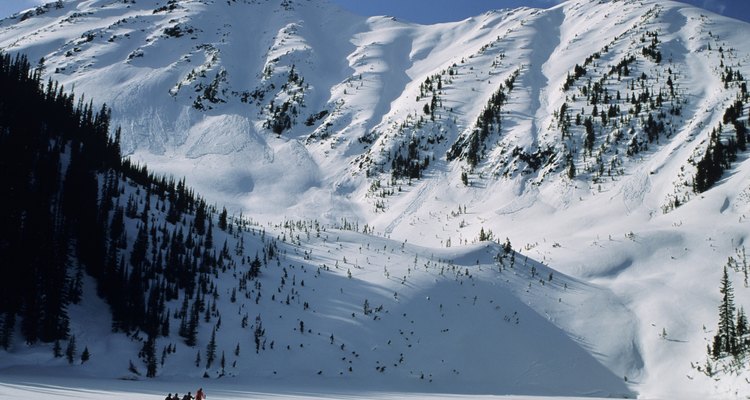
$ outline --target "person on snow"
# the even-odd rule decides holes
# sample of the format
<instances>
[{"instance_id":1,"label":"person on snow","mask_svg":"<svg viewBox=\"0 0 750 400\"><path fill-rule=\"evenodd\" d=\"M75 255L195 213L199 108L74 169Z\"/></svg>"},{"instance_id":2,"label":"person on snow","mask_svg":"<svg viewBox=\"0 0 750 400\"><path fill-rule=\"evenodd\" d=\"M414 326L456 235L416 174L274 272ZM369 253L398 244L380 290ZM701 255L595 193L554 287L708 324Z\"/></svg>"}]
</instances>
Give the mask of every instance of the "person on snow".
<instances>
[{"instance_id":1,"label":"person on snow","mask_svg":"<svg viewBox=\"0 0 750 400\"><path fill-rule=\"evenodd\" d=\"M204 393L202 388L199 388L196 394L195 399L196 400L205 400L207 396Z\"/></svg>"},{"instance_id":2,"label":"person on snow","mask_svg":"<svg viewBox=\"0 0 750 400\"><path fill-rule=\"evenodd\" d=\"M182 400L194 400L194 398L191 393L192 392L188 392L185 396L183 396Z\"/></svg>"},{"instance_id":3,"label":"person on snow","mask_svg":"<svg viewBox=\"0 0 750 400\"><path fill-rule=\"evenodd\" d=\"M166 400L173 400L172 395L170 392L165 399Z\"/></svg>"}]
</instances>

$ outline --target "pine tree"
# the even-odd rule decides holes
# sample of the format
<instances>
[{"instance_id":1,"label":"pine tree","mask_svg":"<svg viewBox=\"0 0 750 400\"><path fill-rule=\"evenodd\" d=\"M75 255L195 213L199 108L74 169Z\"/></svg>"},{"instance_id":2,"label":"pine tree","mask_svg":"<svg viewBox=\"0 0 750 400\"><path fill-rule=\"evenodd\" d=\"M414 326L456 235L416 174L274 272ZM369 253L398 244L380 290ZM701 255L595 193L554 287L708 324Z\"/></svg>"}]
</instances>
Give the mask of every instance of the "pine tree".
<instances>
[{"instance_id":1,"label":"pine tree","mask_svg":"<svg viewBox=\"0 0 750 400\"><path fill-rule=\"evenodd\" d=\"M54 343L53 350L53 354L55 358L61 358L63 355L61 345L59 340L56 340Z\"/></svg>"},{"instance_id":2,"label":"pine tree","mask_svg":"<svg viewBox=\"0 0 750 400\"><path fill-rule=\"evenodd\" d=\"M567 177L572 180L576 177L576 170L572 155L568 153L567 160Z\"/></svg>"},{"instance_id":3,"label":"pine tree","mask_svg":"<svg viewBox=\"0 0 750 400\"><path fill-rule=\"evenodd\" d=\"M265 334L265 330L263 329L261 317L259 314L256 318L255 325L254 336L254 340L256 347L256 354L259 353L262 343L262 339Z\"/></svg>"},{"instance_id":4,"label":"pine tree","mask_svg":"<svg viewBox=\"0 0 750 400\"><path fill-rule=\"evenodd\" d=\"M504 253L507 254L511 253L513 249L510 241L509 238L506 238L506 240L502 246Z\"/></svg>"},{"instance_id":5,"label":"pine tree","mask_svg":"<svg viewBox=\"0 0 750 400\"><path fill-rule=\"evenodd\" d=\"M222 375L225 373L226 360L224 351L222 351L220 362L221 371Z\"/></svg>"},{"instance_id":6,"label":"pine tree","mask_svg":"<svg viewBox=\"0 0 750 400\"><path fill-rule=\"evenodd\" d=\"M214 328L212 332L211 339L207 345L206 352L206 368L210 368L215 358L216 354L216 328Z\"/></svg>"},{"instance_id":7,"label":"pine tree","mask_svg":"<svg viewBox=\"0 0 750 400\"><path fill-rule=\"evenodd\" d=\"M71 336L69 339L65 354L68 361L71 365L74 361L76 356L76 341L75 336Z\"/></svg>"},{"instance_id":8,"label":"pine tree","mask_svg":"<svg viewBox=\"0 0 750 400\"><path fill-rule=\"evenodd\" d=\"M81 355L81 362L82 364L86 362L90 359L90 353L87 347L85 347L84 350Z\"/></svg>"},{"instance_id":9,"label":"pine tree","mask_svg":"<svg viewBox=\"0 0 750 400\"><path fill-rule=\"evenodd\" d=\"M156 376L157 370L157 366L156 347L154 335L149 337L144 345L144 354L147 368L146 377L152 378Z\"/></svg>"},{"instance_id":10,"label":"pine tree","mask_svg":"<svg viewBox=\"0 0 750 400\"><path fill-rule=\"evenodd\" d=\"M171 310L168 309L165 316L164 317L161 324L161 330L160 334L164 337L168 337L170 334L170 314Z\"/></svg>"},{"instance_id":11,"label":"pine tree","mask_svg":"<svg viewBox=\"0 0 750 400\"><path fill-rule=\"evenodd\" d=\"M462 183L466 186L469 186L468 174L464 171L461 174L461 179Z\"/></svg>"},{"instance_id":12,"label":"pine tree","mask_svg":"<svg viewBox=\"0 0 750 400\"><path fill-rule=\"evenodd\" d=\"M6 312L4 318L0 321L2 321L0 332L0 347L6 350L10 347L13 331L15 323L15 312Z\"/></svg>"},{"instance_id":13,"label":"pine tree","mask_svg":"<svg viewBox=\"0 0 750 400\"><path fill-rule=\"evenodd\" d=\"M733 289L725 265L721 282L720 292L722 296L722 300L719 309L719 324L717 333L714 338L714 343L713 354L716 356L722 354L734 354L736 347L736 331L734 318L735 316L735 310Z\"/></svg>"},{"instance_id":14,"label":"pine tree","mask_svg":"<svg viewBox=\"0 0 750 400\"><path fill-rule=\"evenodd\" d=\"M218 225L219 227L222 231L226 231L228 223L227 218L227 211L225 207L224 207L219 217Z\"/></svg>"},{"instance_id":15,"label":"pine tree","mask_svg":"<svg viewBox=\"0 0 750 400\"><path fill-rule=\"evenodd\" d=\"M213 232L212 234L213 229L212 220L209 220L208 228L207 228L205 241L204 244L205 249L208 251L213 249Z\"/></svg>"},{"instance_id":16,"label":"pine tree","mask_svg":"<svg viewBox=\"0 0 750 400\"><path fill-rule=\"evenodd\" d=\"M197 333L199 320L200 306L200 302L196 294L196 298L191 308L189 319L186 326L186 332L185 341L186 345L191 347L196 345L197 339Z\"/></svg>"},{"instance_id":17,"label":"pine tree","mask_svg":"<svg viewBox=\"0 0 750 400\"><path fill-rule=\"evenodd\" d=\"M587 117L584 122L586 133L584 147L587 151L591 152L593 148L595 140L595 134L592 117Z\"/></svg>"},{"instance_id":18,"label":"pine tree","mask_svg":"<svg viewBox=\"0 0 750 400\"><path fill-rule=\"evenodd\" d=\"M491 241L492 239L493 234L492 233L490 230L486 231L481 227L479 235L479 241Z\"/></svg>"},{"instance_id":19,"label":"pine tree","mask_svg":"<svg viewBox=\"0 0 750 400\"><path fill-rule=\"evenodd\" d=\"M256 253L255 259L251 262L249 274L250 278L257 278L260 274L261 263L258 254Z\"/></svg>"},{"instance_id":20,"label":"pine tree","mask_svg":"<svg viewBox=\"0 0 750 400\"><path fill-rule=\"evenodd\" d=\"M363 307L363 311L364 315L368 315L372 312L371 311L370 305L368 299L365 299Z\"/></svg>"},{"instance_id":21,"label":"pine tree","mask_svg":"<svg viewBox=\"0 0 750 400\"><path fill-rule=\"evenodd\" d=\"M746 351L746 339L745 337L748 333L748 321L744 310L741 306L737 313L736 327L737 343L737 353L740 354Z\"/></svg>"},{"instance_id":22,"label":"pine tree","mask_svg":"<svg viewBox=\"0 0 750 400\"><path fill-rule=\"evenodd\" d=\"M205 225L207 213L206 210L206 204L204 200L200 200L195 210L194 228L199 235L205 235Z\"/></svg>"},{"instance_id":23,"label":"pine tree","mask_svg":"<svg viewBox=\"0 0 750 400\"><path fill-rule=\"evenodd\" d=\"M736 132L736 142L737 148L741 151L747 151L747 129L744 122L734 121L734 125Z\"/></svg>"}]
</instances>

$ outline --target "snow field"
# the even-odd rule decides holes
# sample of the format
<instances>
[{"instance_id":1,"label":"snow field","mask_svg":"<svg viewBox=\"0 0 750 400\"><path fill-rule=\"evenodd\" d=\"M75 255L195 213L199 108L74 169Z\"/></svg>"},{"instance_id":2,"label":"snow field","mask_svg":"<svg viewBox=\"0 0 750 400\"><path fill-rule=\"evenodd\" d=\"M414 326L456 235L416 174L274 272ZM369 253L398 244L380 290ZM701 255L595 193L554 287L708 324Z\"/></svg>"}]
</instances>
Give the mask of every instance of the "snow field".
<instances>
[{"instance_id":1,"label":"snow field","mask_svg":"<svg viewBox=\"0 0 750 400\"><path fill-rule=\"evenodd\" d=\"M335 225L344 218L374 227L375 236L327 230L328 240L304 238L285 249L289 258L265 271L259 308L251 298L244 302L251 323L259 313L277 349L253 355L252 333L238 327L243 314L225 298L237 282L229 272L218 279L224 328L220 347L228 354L244 339L235 379L276 379L284 383L335 382L350 391L345 381L412 391L467 391L539 395L615 395L636 393L645 397L728 397L746 394L746 372L715 380L698 371L716 326L720 269L746 242L750 209L747 155L741 155L717 186L700 196L689 188L695 169L691 161L703 153L709 133L737 94L721 83L722 63L749 74L746 24L669 1L567 2L547 10L519 9L489 13L457 23L422 26L381 17L365 18L349 15L323 2L294 2L291 10L271 1L227 6L192 1L170 13L152 13L160 2L140 0L135 4L96 0L83 2L24 21L0 20L0 49L27 52L33 61L45 57L46 74L113 108L114 124L122 125L124 148L156 171L182 176L211 201L247 215L267 227L285 218ZM524 170L522 162L503 164L515 146L561 148L555 115L564 101L575 111L592 108L579 93L585 77L566 92L561 89L568 73L597 51L603 54L588 69L596 79L630 52L640 53L642 34L658 31L665 60L658 65L640 56L631 68L648 75L653 88L664 88L668 69L674 72L683 113L668 120L675 133L634 157L624 158L622 146L602 155L623 157L623 174L592 183L590 173L569 181L559 169ZM459 135L470 133L487 100L515 70L520 73L503 111L502 132L491 137L487 160L472 170L463 161L446 162L445 152ZM125 338L107 336L109 322L89 317L102 314L106 306L94 303L72 312L95 357L82 373L117 378L139 347ZM412 137L447 137L424 152L435 156L422 179L390 185L388 155ZM283 91L292 65L307 84L294 127L278 136L265 128L271 98L277 106L302 91L297 85ZM437 119L415 128L429 95L417 101L421 82L448 69ZM184 370L211 334L204 329L198 349L181 348L167 359L161 379L199 378L202 368ZM49 366L55 376L64 364L49 360L50 349L23 349L0 360L6 372L19 365ZM501 243L508 237L517 251L514 268L498 269L499 246L476 242L482 228ZM218 83L220 103L202 102L212 109L196 110L192 103L223 69L229 78ZM306 286L274 292L283 271L304 279ZM732 273L738 304L750 304L740 273ZM177 38L164 36L165 27L192 26L197 32ZM369 190L375 178L396 193L381 197ZM627 79L608 78L608 88L628 93ZM673 197L689 196L681 207L663 212ZM364 318L363 300L385 311ZM110 354L120 362L109 370L97 355ZM304 120L323 110L330 112L308 128ZM284 304L287 293L313 310ZM575 163L581 172L595 157L582 155ZM383 162L386 171L369 176L367 167ZM248 256L263 246L249 235ZM349 350L331 351L330 336ZM13 388L22 399L37 388ZM601 145L612 132L603 129L595 144ZM462 185L460 175L468 170L471 186ZM301 319L313 334L296 332ZM268 235L284 235L284 229L268 227ZM241 97L259 89L265 98ZM48 394L61 397L71 393L63 389ZM92 396L113 394L95 388ZM372 133L373 144L358 140ZM530 278L532 265L540 274Z\"/></svg>"}]
</instances>

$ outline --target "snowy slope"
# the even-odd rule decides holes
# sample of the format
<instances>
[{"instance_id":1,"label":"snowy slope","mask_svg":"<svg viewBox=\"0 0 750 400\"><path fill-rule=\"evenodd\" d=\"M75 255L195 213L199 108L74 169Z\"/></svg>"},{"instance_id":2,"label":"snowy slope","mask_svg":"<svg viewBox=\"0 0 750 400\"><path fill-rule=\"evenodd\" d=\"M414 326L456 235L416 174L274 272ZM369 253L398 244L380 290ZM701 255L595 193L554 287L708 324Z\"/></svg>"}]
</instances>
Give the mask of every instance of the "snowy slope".
<instances>
[{"instance_id":1,"label":"snowy slope","mask_svg":"<svg viewBox=\"0 0 750 400\"><path fill-rule=\"evenodd\" d=\"M564 275L491 242L451 249L432 249L348 230L321 227L317 222L290 221L266 228L235 220L233 234L215 229L213 235L224 261L204 284L212 288L201 316L197 347L188 347L178 335L181 304L198 300L179 298L166 302L171 316L169 337L157 338L156 351L161 354L157 377L162 384L207 378L206 386L231 385L321 391L400 391L412 393L621 396L633 394L622 377L641 375L640 353L635 346L634 315L608 290ZM58 377L140 380L144 367L139 355L145 338L144 333L112 334L108 308L95 294L95 283L87 280L82 305L70 306L71 330L80 349L86 347L92 359L69 366L65 358L53 358L52 344L27 346L16 340L0 361L0 379L11 382ZM254 254L260 254L264 264L258 279L248 279L245 273ZM214 331L216 335L216 359L209 366L207 346ZM128 219L129 237L136 237L138 219ZM143 199L133 185L124 185L123 190ZM616 332L628 341L607 340ZM586 337L592 331L613 333L595 337ZM601 319L601 313L619 316L614 320ZM154 195L151 207L158 209L158 199Z\"/></svg>"},{"instance_id":2,"label":"snowy slope","mask_svg":"<svg viewBox=\"0 0 750 400\"><path fill-rule=\"evenodd\" d=\"M714 187L700 196L691 191L697 165L726 110L741 93L741 82L724 82L728 68L748 76L747 24L670 1L569 1L548 9L499 10L454 23L424 26L384 17L363 18L345 12L324 1L283 0L225 1L88 0L64 2L64 8L48 7L28 18L17 16L0 21L0 49L42 59L46 75L113 108L113 124L122 126L124 149L156 170L182 176L208 199L245 213L279 236L285 229L269 227L287 218L337 225L344 218L374 227L375 236L328 231L328 240L303 238L287 254L311 276L323 264L333 268L309 296L314 312L272 303L264 293L263 326L292 348L284 357L260 352L256 361L270 367L261 372L240 363L239 373L265 379L275 365L281 380L293 376L337 378L353 361L353 383L385 378L398 388L444 392L472 386L476 392L548 395L623 394L633 391L646 396L731 396L747 394L747 372L725 374L717 381L701 372L716 325L721 268L745 243L750 205L750 167L743 152ZM472 163L469 148L483 110L498 92L507 97ZM501 242L508 236L518 252L515 269L497 270L499 246L476 242L482 228ZM603 122L586 95L596 82L619 108ZM336 330L360 357L327 352L328 336ZM576 114L593 117L594 137L587 150L585 127L575 123ZM738 304L750 304L750 296L739 273L733 274ZM361 316L364 299L385 310L377 321ZM646 134L649 113L665 128L654 140ZM439 361L428 352L410 351L418 340L427 348L446 348ZM169 357L166 364L192 363L193 350ZM637 110L629 99L647 92L653 97ZM301 316L314 335L293 333ZM36 358L22 351L9 365ZM520 312L519 329L503 318ZM662 60L643 52L653 43ZM393 163L399 155L407 160L403 172ZM428 316L414 323L402 314ZM541 273L530 280L530 264ZM277 286L279 270L267 278ZM307 365L309 357L320 359L320 365ZM735 133L728 124L723 132L727 138ZM372 375L380 362L388 368ZM435 376L431 386L419 378ZM598 99L599 112L610 106ZM576 78L576 65L587 71ZM454 344L472 342L468 350ZM567 177L572 164L577 176Z\"/></svg>"},{"instance_id":3,"label":"snowy slope","mask_svg":"<svg viewBox=\"0 0 750 400\"><path fill-rule=\"evenodd\" d=\"M681 107L681 116L666 115L669 137L660 140L653 170L660 171L666 155L685 148L678 158L682 164L701 147L693 140L704 126L714 127L735 94L721 88L718 47L727 47L726 62L742 70L744 24L675 3L629 1L594 4L569 2L547 10L524 9L492 12L456 23L422 26L381 17L366 19L342 12L326 2L296 1L242 1L220 2L195 0L176 2L141 1L136 3L117 1L64 2L64 8L44 7L40 16L7 18L0 25L0 49L26 52L33 60L41 59L49 76L114 108L114 121L123 127L123 149L161 170L188 177L191 184L214 199L268 220L279 214L302 218L321 211L333 222L343 215L372 222L388 232L402 225L411 205L429 200L426 189L459 182L463 171L479 186L514 187L491 194L496 198L527 191L528 183L543 183L546 176L562 173L569 153L582 179L606 186L607 177L630 175L654 149L626 156L631 135L643 130L646 112L628 116L627 98L641 92L630 88L635 81L654 92L666 89L667 74L674 80L677 92L653 113ZM581 87L604 76L610 96L622 91L621 123L616 130L610 125L597 126L596 152L583 154L582 126L573 126L571 137L562 140L557 114L565 103L572 118L579 108L590 114L592 105L581 99ZM489 98L515 76L515 86L504 90L509 100L502 106L500 128L481 143L483 150L478 165L465 165L466 142ZM431 162L422 172L425 188L403 192L408 179L392 180L392 163L399 154L412 163ZM658 64L640 52L656 31L664 61ZM632 55L629 78L613 80L607 70ZM590 71L563 91L565 80L579 63ZM660 194L660 207L686 195L678 188ZM440 78L441 89L421 89L426 80ZM664 171L677 184L681 175L673 167ZM436 207L454 207L453 201L428 201ZM434 97L437 101L430 116L423 111ZM417 150L406 151L412 141Z\"/></svg>"}]
</instances>

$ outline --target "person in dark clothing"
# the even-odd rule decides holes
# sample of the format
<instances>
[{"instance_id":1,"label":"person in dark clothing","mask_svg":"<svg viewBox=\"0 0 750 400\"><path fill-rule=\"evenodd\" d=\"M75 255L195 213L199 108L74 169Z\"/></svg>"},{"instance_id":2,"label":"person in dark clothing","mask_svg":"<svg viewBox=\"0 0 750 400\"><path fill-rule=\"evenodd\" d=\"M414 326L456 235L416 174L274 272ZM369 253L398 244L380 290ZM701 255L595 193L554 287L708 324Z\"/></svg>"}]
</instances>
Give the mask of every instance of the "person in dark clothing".
<instances>
[{"instance_id":1,"label":"person in dark clothing","mask_svg":"<svg viewBox=\"0 0 750 400\"><path fill-rule=\"evenodd\" d=\"M188 392L185 396L182 397L182 400L194 400L194 398L191 393L192 392Z\"/></svg>"}]
</instances>

